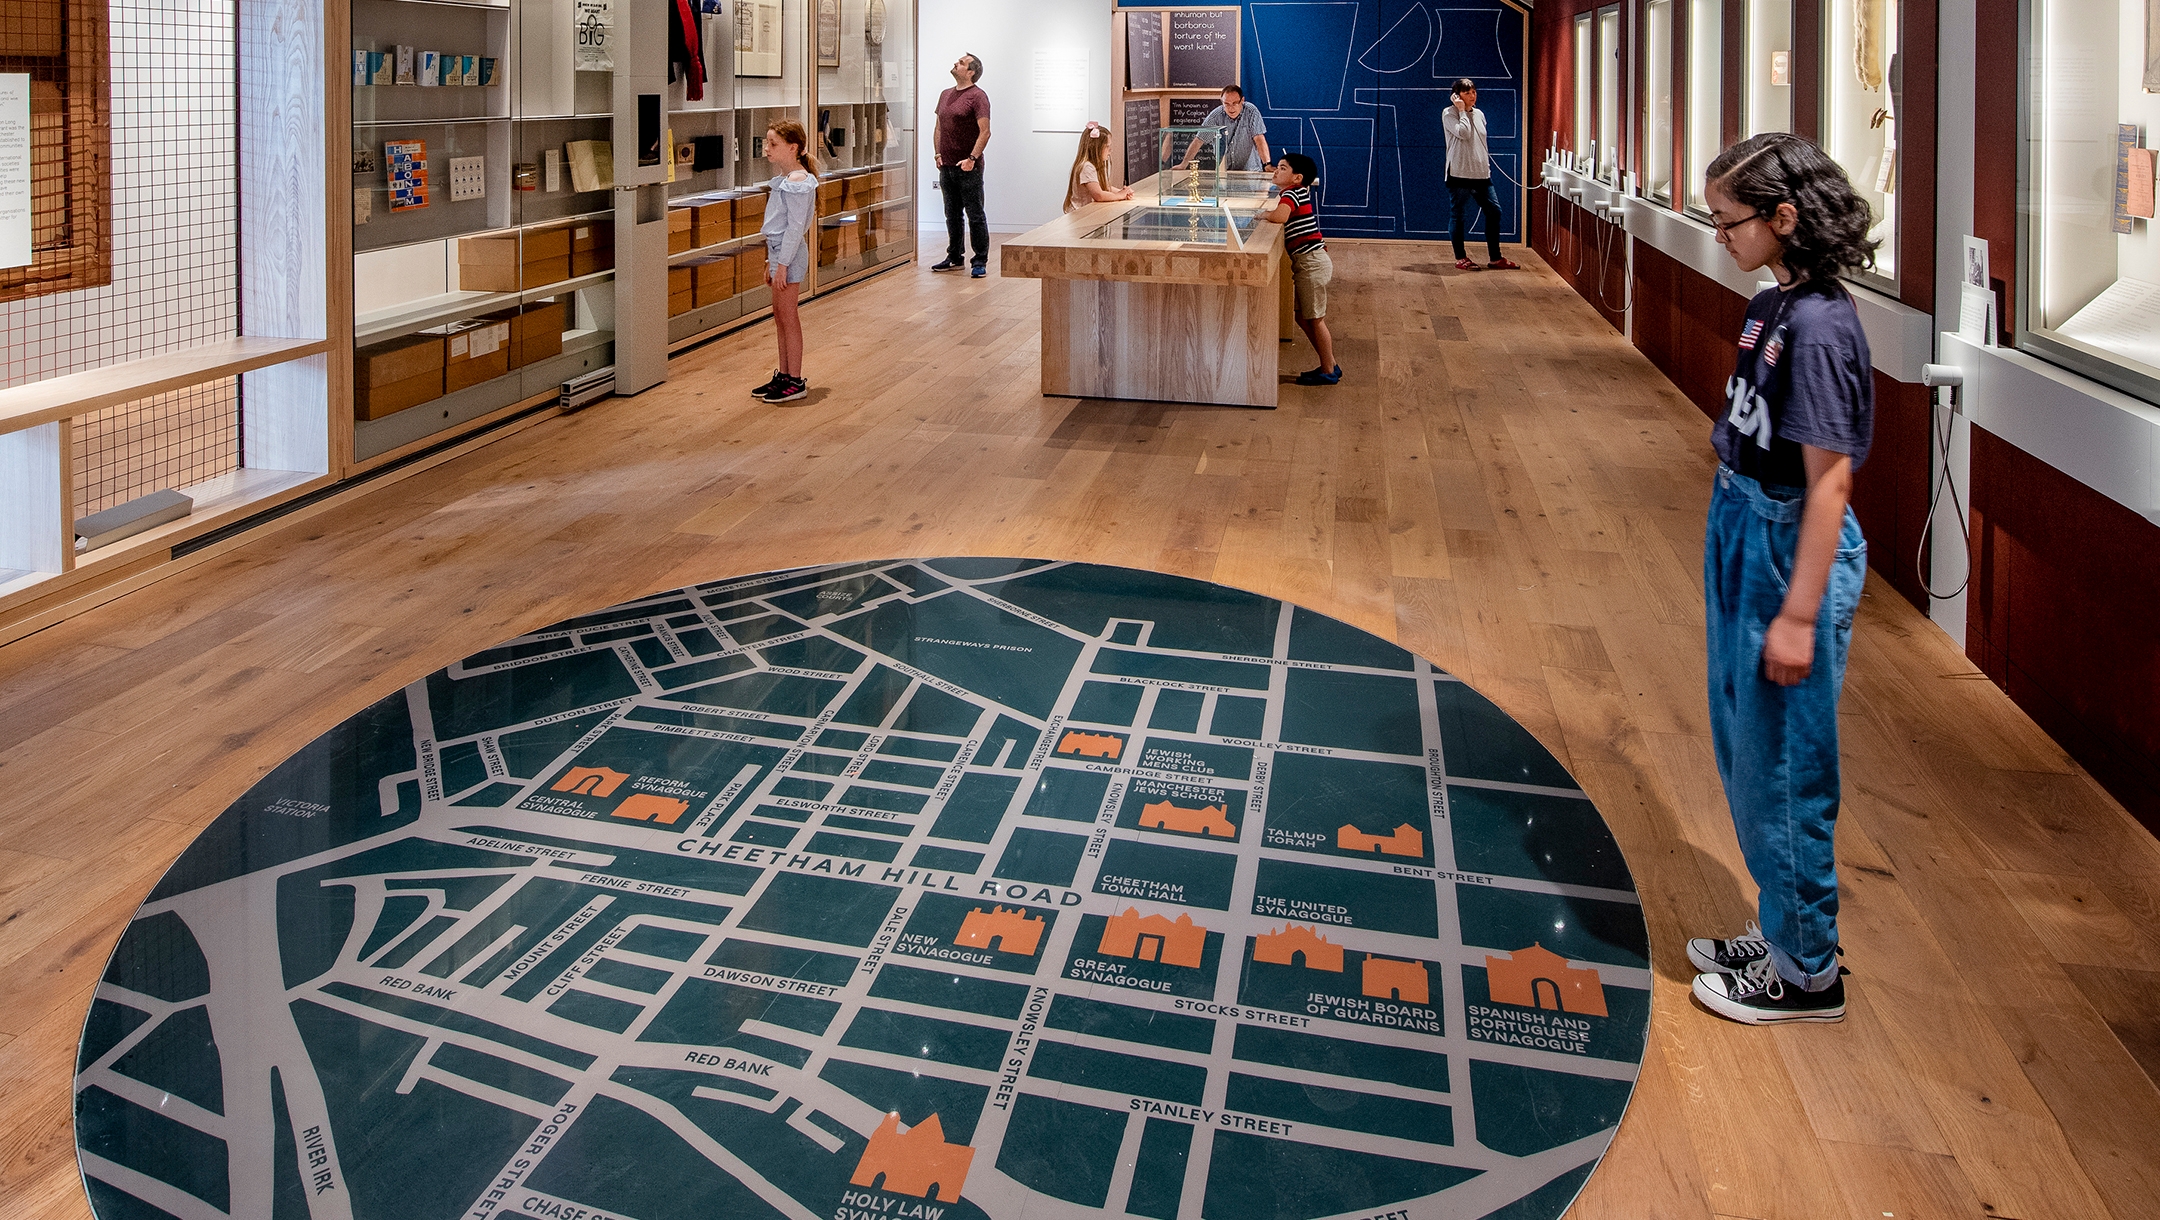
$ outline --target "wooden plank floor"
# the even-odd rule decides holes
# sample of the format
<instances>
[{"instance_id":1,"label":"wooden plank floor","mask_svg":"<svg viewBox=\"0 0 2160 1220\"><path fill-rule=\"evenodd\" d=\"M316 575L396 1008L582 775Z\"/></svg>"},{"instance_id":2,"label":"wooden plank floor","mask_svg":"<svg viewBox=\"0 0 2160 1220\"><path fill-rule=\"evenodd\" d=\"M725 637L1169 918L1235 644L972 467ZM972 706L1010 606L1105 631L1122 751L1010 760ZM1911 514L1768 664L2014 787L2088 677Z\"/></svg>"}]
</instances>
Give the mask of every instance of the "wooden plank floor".
<instances>
[{"instance_id":1,"label":"wooden plank floor","mask_svg":"<svg viewBox=\"0 0 2160 1220\"><path fill-rule=\"evenodd\" d=\"M453 659L568 614L683 583L817 561L963 553L1050 556L1164 569L1293 600L1390 637L1466 677L1529 727L1572 769L1614 826L1645 899L1657 961L1653 1034L1640 1085L1615 1145L1571 1215L1618 1218L2151 1220L2160 1199L2160 847L1913 609L1873 579L1860 615L1843 712L1848 800L1840 836L1852 1016L1843 1024L1762 1032L1721 1022L1691 1004L1682 938L1739 927L1752 905L1706 736L1698 556L1711 467L1703 416L1526 251L1524 274L1433 274L1435 247L1335 244L1334 323L1345 382L1332 389L1285 388L1278 412L1039 398L1036 282L891 273L806 308L812 397L787 409L745 398L770 367L770 329L756 328L682 356L666 386L538 425L0 649L0 1196L10 1217L86 1216L71 1145L69 1082L77 1033L106 953L144 892L199 828L284 757L356 710Z\"/></svg>"}]
</instances>

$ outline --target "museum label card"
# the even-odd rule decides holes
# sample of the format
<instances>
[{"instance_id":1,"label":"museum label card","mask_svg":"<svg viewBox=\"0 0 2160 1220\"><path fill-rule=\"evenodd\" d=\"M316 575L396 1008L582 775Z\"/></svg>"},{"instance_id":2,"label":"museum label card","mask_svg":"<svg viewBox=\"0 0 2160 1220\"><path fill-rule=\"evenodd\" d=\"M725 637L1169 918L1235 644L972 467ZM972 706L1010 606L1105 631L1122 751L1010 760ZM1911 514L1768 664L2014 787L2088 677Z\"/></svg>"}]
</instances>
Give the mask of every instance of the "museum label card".
<instances>
[{"instance_id":1,"label":"museum label card","mask_svg":"<svg viewBox=\"0 0 2160 1220\"><path fill-rule=\"evenodd\" d=\"M32 166L30 124L31 77L25 73L0 74L0 267L28 266L33 260L32 237Z\"/></svg>"},{"instance_id":2,"label":"museum label card","mask_svg":"<svg viewBox=\"0 0 2160 1220\"><path fill-rule=\"evenodd\" d=\"M1038 48L1033 51L1033 79L1032 86L1033 130L1037 132L1079 132L1088 122L1087 110L1091 76L1090 52L1084 47Z\"/></svg>"}]
</instances>

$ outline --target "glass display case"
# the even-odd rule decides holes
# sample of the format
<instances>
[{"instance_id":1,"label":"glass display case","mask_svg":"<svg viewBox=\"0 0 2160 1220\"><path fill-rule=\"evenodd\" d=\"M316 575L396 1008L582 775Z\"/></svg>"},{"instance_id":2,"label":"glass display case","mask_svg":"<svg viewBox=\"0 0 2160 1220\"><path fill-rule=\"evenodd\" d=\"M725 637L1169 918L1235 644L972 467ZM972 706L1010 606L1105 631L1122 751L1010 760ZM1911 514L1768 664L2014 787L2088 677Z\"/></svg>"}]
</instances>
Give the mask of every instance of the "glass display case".
<instances>
[{"instance_id":1,"label":"glass display case","mask_svg":"<svg viewBox=\"0 0 2160 1220\"><path fill-rule=\"evenodd\" d=\"M824 288L896 259L912 257L916 242L911 161L916 124L914 120L912 3L907 0L818 0L817 47L817 133L823 173L818 211L818 285Z\"/></svg>"},{"instance_id":2,"label":"glass display case","mask_svg":"<svg viewBox=\"0 0 2160 1220\"><path fill-rule=\"evenodd\" d=\"M498 5L426 3L415 0L354 0L352 7L352 172L355 458L368 459L538 393L609 359L612 319L611 82L609 74L580 70L570 0L526 0Z\"/></svg>"},{"instance_id":3,"label":"glass display case","mask_svg":"<svg viewBox=\"0 0 2160 1220\"><path fill-rule=\"evenodd\" d=\"M666 238L629 263L646 283L667 285L664 324L632 328L655 353L767 307L762 240L766 183L775 173L761 152L767 126L792 119L810 130L821 175L812 293L913 255L914 0L692 0L637 8L579 0L352 0L352 220L356 460L367 461L559 389L566 380L617 363L617 199L617 171L640 186L640 233L665 204ZM630 78L662 89L655 138L617 159L615 93ZM626 35L634 11L645 24Z\"/></svg>"},{"instance_id":4,"label":"glass display case","mask_svg":"<svg viewBox=\"0 0 2160 1220\"><path fill-rule=\"evenodd\" d=\"M1721 149L1723 8L1721 0L1687 0L1686 74L1684 142L1685 156L1680 175L1687 185L1683 194L1687 210L1708 214L1704 193L1704 172Z\"/></svg>"},{"instance_id":5,"label":"glass display case","mask_svg":"<svg viewBox=\"0 0 2160 1220\"><path fill-rule=\"evenodd\" d=\"M1642 9L1642 54L1641 115L1642 151L1639 161L1643 194L1651 199L1670 205L1673 199L1674 129L1674 33L1673 20L1674 0L1647 0Z\"/></svg>"},{"instance_id":6,"label":"glass display case","mask_svg":"<svg viewBox=\"0 0 2160 1220\"><path fill-rule=\"evenodd\" d=\"M1767 132L1792 130L1792 52L1793 0L1744 0L1741 132L1743 139Z\"/></svg>"},{"instance_id":7,"label":"glass display case","mask_svg":"<svg viewBox=\"0 0 2160 1220\"><path fill-rule=\"evenodd\" d=\"M1241 247L1254 230L1259 214L1258 210L1236 210L1222 206L1207 208L1184 206L1143 206L1129 209L1100 226L1084 234L1082 240L1165 241L1223 246L1233 244Z\"/></svg>"},{"instance_id":8,"label":"glass display case","mask_svg":"<svg viewBox=\"0 0 2160 1220\"><path fill-rule=\"evenodd\" d=\"M2154 136L2160 113L2160 57L2152 55L2160 34L2145 5L2132 0L2033 0L2030 11L2032 69L2024 82L2021 149L2023 273L2018 276L2017 339L2020 346L2147 401L2160 402L2160 233L2155 233Z\"/></svg>"},{"instance_id":9,"label":"glass display case","mask_svg":"<svg viewBox=\"0 0 2160 1220\"><path fill-rule=\"evenodd\" d=\"M1224 129L1216 126L1168 126L1160 129L1157 136L1158 164L1167 167L1156 175L1159 207L1215 208L1222 202L1227 181L1224 157L1226 142Z\"/></svg>"},{"instance_id":10,"label":"glass display case","mask_svg":"<svg viewBox=\"0 0 2160 1220\"><path fill-rule=\"evenodd\" d=\"M1896 195L1898 183L1898 123L1902 106L1901 65L1898 42L1900 0L1828 0L1824 7L1825 32L1822 69L1822 146L1845 169L1859 195L1872 207L1876 221L1869 235L1880 241L1874 276L1894 286L1896 267Z\"/></svg>"},{"instance_id":11,"label":"glass display case","mask_svg":"<svg viewBox=\"0 0 2160 1220\"><path fill-rule=\"evenodd\" d=\"M1622 56L1620 11L1617 4L1598 10L1596 45L1597 152L1594 171L1596 178L1618 186L1620 168L1620 135L1622 123L1622 84L1625 66Z\"/></svg>"}]
</instances>

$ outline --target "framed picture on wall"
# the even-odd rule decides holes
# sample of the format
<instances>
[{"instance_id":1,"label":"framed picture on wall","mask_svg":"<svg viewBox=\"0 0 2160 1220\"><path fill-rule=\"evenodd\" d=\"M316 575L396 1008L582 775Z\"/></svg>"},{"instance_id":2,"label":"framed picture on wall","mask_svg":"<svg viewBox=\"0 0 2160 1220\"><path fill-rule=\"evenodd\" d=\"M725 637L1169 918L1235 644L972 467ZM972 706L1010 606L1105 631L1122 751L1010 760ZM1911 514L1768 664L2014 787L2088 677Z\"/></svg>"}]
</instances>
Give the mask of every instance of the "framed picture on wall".
<instances>
[{"instance_id":1,"label":"framed picture on wall","mask_svg":"<svg viewBox=\"0 0 2160 1220\"><path fill-rule=\"evenodd\" d=\"M782 56L782 6L779 0L738 0L735 9L736 75L743 77L776 78L783 75Z\"/></svg>"},{"instance_id":2,"label":"framed picture on wall","mask_svg":"<svg viewBox=\"0 0 2160 1220\"><path fill-rule=\"evenodd\" d=\"M837 68L840 64L840 23L839 0L817 0L816 44L817 66Z\"/></svg>"}]
</instances>

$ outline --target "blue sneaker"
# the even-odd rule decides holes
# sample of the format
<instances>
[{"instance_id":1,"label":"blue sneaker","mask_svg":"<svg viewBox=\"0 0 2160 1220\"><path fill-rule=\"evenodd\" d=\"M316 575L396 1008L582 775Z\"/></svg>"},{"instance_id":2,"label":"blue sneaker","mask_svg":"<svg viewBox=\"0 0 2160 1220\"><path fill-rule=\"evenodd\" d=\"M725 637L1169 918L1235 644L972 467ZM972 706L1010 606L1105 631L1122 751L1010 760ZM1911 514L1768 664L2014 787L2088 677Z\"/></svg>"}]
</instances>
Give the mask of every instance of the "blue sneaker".
<instances>
[{"instance_id":1,"label":"blue sneaker","mask_svg":"<svg viewBox=\"0 0 2160 1220\"><path fill-rule=\"evenodd\" d=\"M970 278L975 279L985 278L987 274L986 266L978 264L971 267L970 272Z\"/></svg>"},{"instance_id":2,"label":"blue sneaker","mask_svg":"<svg viewBox=\"0 0 2160 1220\"><path fill-rule=\"evenodd\" d=\"M1338 363L1330 373L1316 368L1299 374L1295 380L1295 384L1306 386L1330 386L1338 384L1342 376L1342 371Z\"/></svg>"}]
</instances>

